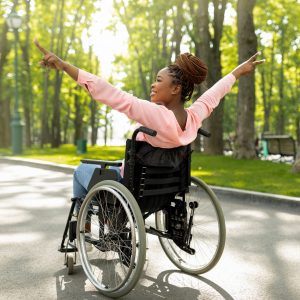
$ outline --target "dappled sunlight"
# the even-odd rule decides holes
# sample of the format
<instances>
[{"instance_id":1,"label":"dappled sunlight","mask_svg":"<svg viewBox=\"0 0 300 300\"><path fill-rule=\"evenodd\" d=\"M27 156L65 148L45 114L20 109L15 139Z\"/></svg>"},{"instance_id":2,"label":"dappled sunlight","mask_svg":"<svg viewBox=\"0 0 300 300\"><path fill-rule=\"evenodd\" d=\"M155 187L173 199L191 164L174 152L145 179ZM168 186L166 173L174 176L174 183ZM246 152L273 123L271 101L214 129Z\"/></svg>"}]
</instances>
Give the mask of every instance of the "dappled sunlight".
<instances>
[{"instance_id":1,"label":"dappled sunlight","mask_svg":"<svg viewBox=\"0 0 300 300\"><path fill-rule=\"evenodd\" d=\"M28 243L35 242L39 240L42 240L43 235L42 233L32 232L26 232L24 233L11 233L7 234L3 233L0 233L0 244L4 245L7 244L14 244L14 245L22 243L23 244Z\"/></svg>"},{"instance_id":2,"label":"dappled sunlight","mask_svg":"<svg viewBox=\"0 0 300 300\"><path fill-rule=\"evenodd\" d=\"M259 274L262 276L269 276L270 270L273 267L265 256L265 253L251 253L250 255L248 251L243 251L244 247L241 242L240 248L235 250L231 249L231 251L224 254L227 256L222 259L222 264L228 267L229 272L230 276L235 276L232 274L236 274L242 265L244 270L246 274L255 276L255 274ZM237 274L238 277L242 276L241 274Z\"/></svg>"},{"instance_id":3,"label":"dappled sunlight","mask_svg":"<svg viewBox=\"0 0 300 300\"><path fill-rule=\"evenodd\" d=\"M239 181L238 179L238 181L234 180L233 182L232 180L232 186L235 186L233 187L241 189L245 189L249 188L247 186L247 182L243 181Z\"/></svg>"},{"instance_id":4,"label":"dappled sunlight","mask_svg":"<svg viewBox=\"0 0 300 300\"><path fill-rule=\"evenodd\" d=\"M275 215L277 218L283 221L294 222L299 222L299 215L297 214L294 215L289 213L281 212L276 212ZM299 227L299 223L298 226L299 230L300 229Z\"/></svg>"},{"instance_id":5,"label":"dappled sunlight","mask_svg":"<svg viewBox=\"0 0 300 300\"><path fill-rule=\"evenodd\" d=\"M15 196L11 203L19 207L28 208L45 208L45 209L49 208L53 208L64 207L66 204L66 198L62 197L56 197L52 195L48 198L44 196L41 199L41 194L31 193L30 194L22 195Z\"/></svg>"},{"instance_id":6,"label":"dappled sunlight","mask_svg":"<svg viewBox=\"0 0 300 300\"><path fill-rule=\"evenodd\" d=\"M234 229L234 232L231 233L235 235L244 234L245 232L246 229L248 233L249 231L247 230L251 229L248 222L245 220L234 220L230 221L226 221L226 226L227 230Z\"/></svg>"},{"instance_id":7,"label":"dappled sunlight","mask_svg":"<svg viewBox=\"0 0 300 300\"><path fill-rule=\"evenodd\" d=\"M259 210L234 210L236 211L232 212L232 215L242 217L250 217L254 219L256 219L265 220L269 218L268 214Z\"/></svg>"},{"instance_id":8,"label":"dappled sunlight","mask_svg":"<svg viewBox=\"0 0 300 300\"><path fill-rule=\"evenodd\" d=\"M27 212L23 210L12 208L1 208L0 213L1 226L2 225L11 225L26 222L32 219L32 216Z\"/></svg>"},{"instance_id":9,"label":"dappled sunlight","mask_svg":"<svg viewBox=\"0 0 300 300\"><path fill-rule=\"evenodd\" d=\"M214 175L213 172L211 172L203 170L199 171L201 170L196 170L198 171L193 171L191 172L192 176L199 177L199 178L206 177L210 177Z\"/></svg>"},{"instance_id":10,"label":"dappled sunlight","mask_svg":"<svg viewBox=\"0 0 300 300\"><path fill-rule=\"evenodd\" d=\"M281 260L292 263L300 263L300 245L299 241L295 240L287 240L285 241L280 241L276 244L275 249L276 253Z\"/></svg>"},{"instance_id":11,"label":"dappled sunlight","mask_svg":"<svg viewBox=\"0 0 300 300\"><path fill-rule=\"evenodd\" d=\"M227 278L230 278L230 282L224 283L222 286L230 291L233 286L239 286L242 284L240 291L243 291L243 295L247 295L248 298L254 291L256 296L252 299L261 299L264 297L259 297L257 293L264 291L265 287L271 285L276 279L277 274L273 270L272 262L264 255L266 254L245 251L242 243L241 242L239 248L235 249L230 249L230 251L226 251L226 247L222 258L218 265L211 273L216 273L222 270L225 272ZM248 299L244 297L238 297L234 299Z\"/></svg>"}]
</instances>

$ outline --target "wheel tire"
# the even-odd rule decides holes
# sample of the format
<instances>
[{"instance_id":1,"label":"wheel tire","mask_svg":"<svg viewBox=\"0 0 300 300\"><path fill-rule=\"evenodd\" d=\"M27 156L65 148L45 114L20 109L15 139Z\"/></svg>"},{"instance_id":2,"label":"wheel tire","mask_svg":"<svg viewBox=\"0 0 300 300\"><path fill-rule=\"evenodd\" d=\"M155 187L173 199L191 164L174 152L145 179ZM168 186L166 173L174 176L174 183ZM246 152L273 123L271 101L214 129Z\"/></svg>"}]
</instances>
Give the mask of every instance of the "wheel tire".
<instances>
[{"instance_id":1,"label":"wheel tire","mask_svg":"<svg viewBox=\"0 0 300 300\"><path fill-rule=\"evenodd\" d=\"M66 260L66 265L68 269L68 275L72 275L74 272L74 260L73 256L72 256L68 254L67 253Z\"/></svg>"},{"instance_id":2,"label":"wheel tire","mask_svg":"<svg viewBox=\"0 0 300 300\"><path fill-rule=\"evenodd\" d=\"M77 227L77 236L79 253L83 268L88 278L92 283L103 295L115 298L123 296L130 292L134 287L139 279L145 262L146 250L146 238L144 222L140 209L135 199L128 189L119 182L109 180L105 180L94 186L87 195L81 207L78 218ZM87 221L91 224L90 236L93 237L88 241L93 244L94 248L93 252L87 252L85 246L87 233L85 231Z\"/></svg>"},{"instance_id":3,"label":"wheel tire","mask_svg":"<svg viewBox=\"0 0 300 300\"><path fill-rule=\"evenodd\" d=\"M195 250L195 254L189 254L181 249L170 239L159 237L159 240L164 251L170 260L180 269L185 272L192 274L202 274L212 269L220 259L224 249L226 236L226 232L224 216L218 200L216 196L206 183L199 179L192 177L191 180L191 185L189 188L189 193L186 193L185 198L187 203L188 221L190 216L189 203L197 200L198 206L195 210L191 234L192 234L191 247ZM165 222L165 211L160 211L156 213L156 226L158 230L166 231L167 230Z\"/></svg>"}]
</instances>

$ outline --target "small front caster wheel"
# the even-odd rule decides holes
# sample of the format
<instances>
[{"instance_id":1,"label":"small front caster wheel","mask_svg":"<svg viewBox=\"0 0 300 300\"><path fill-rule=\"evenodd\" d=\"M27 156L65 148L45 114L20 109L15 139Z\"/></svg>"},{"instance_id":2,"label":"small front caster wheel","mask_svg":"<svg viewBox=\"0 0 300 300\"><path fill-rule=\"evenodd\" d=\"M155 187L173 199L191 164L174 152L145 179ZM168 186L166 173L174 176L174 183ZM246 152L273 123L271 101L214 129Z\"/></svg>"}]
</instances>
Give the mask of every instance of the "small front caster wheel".
<instances>
[{"instance_id":1,"label":"small front caster wheel","mask_svg":"<svg viewBox=\"0 0 300 300\"><path fill-rule=\"evenodd\" d=\"M66 260L66 265L68 269L68 275L70 275L74 273L74 260L73 256L69 255L67 255Z\"/></svg>"}]
</instances>

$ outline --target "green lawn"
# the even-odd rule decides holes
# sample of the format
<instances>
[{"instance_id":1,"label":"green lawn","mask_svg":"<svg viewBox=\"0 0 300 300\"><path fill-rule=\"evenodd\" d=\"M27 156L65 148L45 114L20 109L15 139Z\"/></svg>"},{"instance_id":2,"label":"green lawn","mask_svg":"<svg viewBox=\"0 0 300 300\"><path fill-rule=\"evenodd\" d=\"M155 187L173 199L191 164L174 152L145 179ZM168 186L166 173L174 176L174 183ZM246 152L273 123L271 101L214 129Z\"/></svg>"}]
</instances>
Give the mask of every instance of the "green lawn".
<instances>
[{"instance_id":1,"label":"green lawn","mask_svg":"<svg viewBox=\"0 0 300 300\"><path fill-rule=\"evenodd\" d=\"M291 165L280 163L275 163L267 161L253 160L237 160L231 157L221 156L208 156L194 152L192 162L192 175L201 178L209 184L226 187L230 187L284 195L300 197L300 174L291 173ZM52 149L48 147L41 149L37 148L29 149L25 149L23 157L45 160L63 164L78 165L81 159L86 158L91 158L107 160L115 160L123 158L124 151L124 147L101 147L97 146L93 147L89 146L87 154L76 154L76 148L71 145L65 145L58 149ZM10 155L11 151L4 149L0 149L0 155Z\"/></svg>"}]
</instances>

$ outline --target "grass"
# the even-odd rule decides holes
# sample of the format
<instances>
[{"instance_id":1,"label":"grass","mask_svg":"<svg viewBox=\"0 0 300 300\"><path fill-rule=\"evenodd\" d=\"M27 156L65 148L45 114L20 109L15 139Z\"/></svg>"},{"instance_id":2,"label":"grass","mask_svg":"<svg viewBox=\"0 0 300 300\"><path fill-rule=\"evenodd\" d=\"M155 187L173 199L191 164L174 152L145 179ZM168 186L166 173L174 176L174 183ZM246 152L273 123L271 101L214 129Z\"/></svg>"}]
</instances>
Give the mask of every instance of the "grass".
<instances>
[{"instance_id":1,"label":"grass","mask_svg":"<svg viewBox=\"0 0 300 300\"><path fill-rule=\"evenodd\" d=\"M291 173L291 165L258 160L237 160L231 157L223 156L210 156L197 153L193 153L192 164L192 175L201 178L209 184L213 185L243 189L284 195L300 197L300 174ZM75 146L71 145L64 145L58 149L52 149L46 146L44 149L34 148L25 150L22 157L49 161L63 164L78 165L81 159L90 158L108 160L114 160L123 159L124 153L124 147L98 146L90 147L89 145L87 154L77 154ZM0 155L11 155L11 151L6 149L0 149Z\"/></svg>"},{"instance_id":2,"label":"grass","mask_svg":"<svg viewBox=\"0 0 300 300\"><path fill-rule=\"evenodd\" d=\"M192 175L201 178L209 184L225 187L230 187L255 191L291 196L300 197L300 174L298 174L291 172L291 166L283 163L275 163L270 161L252 160L238 160L231 157L221 156L209 156L201 154L194 154L192 161Z\"/></svg>"}]
</instances>

